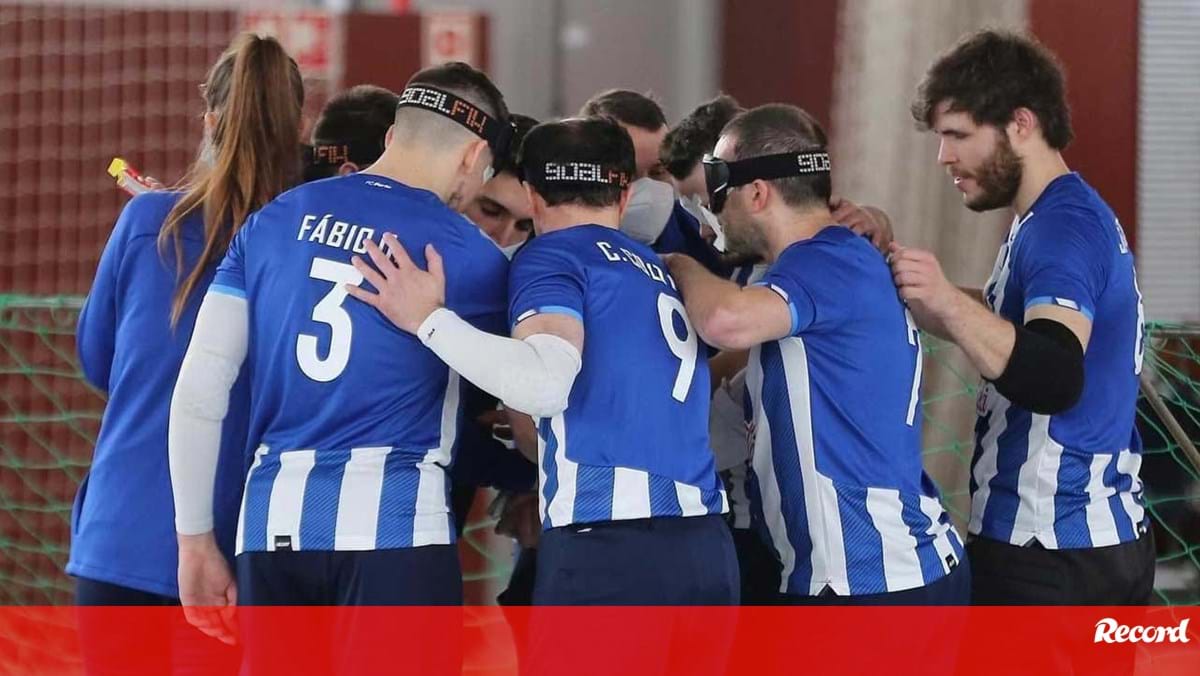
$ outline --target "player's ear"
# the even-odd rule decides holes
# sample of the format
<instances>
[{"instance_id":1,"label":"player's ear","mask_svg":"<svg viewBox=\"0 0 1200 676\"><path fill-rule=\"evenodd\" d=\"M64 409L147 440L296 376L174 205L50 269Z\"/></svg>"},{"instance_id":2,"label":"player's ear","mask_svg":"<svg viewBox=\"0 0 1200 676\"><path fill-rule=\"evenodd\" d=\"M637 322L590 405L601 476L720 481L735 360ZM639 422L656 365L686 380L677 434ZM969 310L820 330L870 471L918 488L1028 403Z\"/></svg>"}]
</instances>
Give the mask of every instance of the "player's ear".
<instances>
[{"instance_id":1,"label":"player's ear","mask_svg":"<svg viewBox=\"0 0 1200 676\"><path fill-rule=\"evenodd\" d=\"M629 204L632 192L631 187L627 185L621 189L618 201L618 220L623 219Z\"/></svg>"},{"instance_id":2,"label":"player's ear","mask_svg":"<svg viewBox=\"0 0 1200 676\"><path fill-rule=\"evenodd\" d=\"M530 207L531 219L536 226L542 222L548 206L546 202L532 187L527 181L521 184L525 191Z\"/></svg>"},{"instance_id":3,"label":"player's ear","mask_svg":"<svg viewBox=\"0 0 1200 676\"><path fill-rule=\"evenodd\" d=\"M1013 113L1012 119L1006 127L1010 140L1025 141L1032 137L1040 127L1039 121L1035 113L1025 107L1018 107Z\"/></svg>"},{"instance_id":4,"label":"player's ear","mask_svg":"<svg viewBox=\"0 0 1200 676\"><path fill-rule=\"evenodd\" d=\"M338 167L338 176L344 176L358 172L362 169L358 165L352 162L345 162Z\"/></svg>"},{"instance_id":5,"label":"player's ear","mask_svg":"<svg viewBox=\"0 0 1200 676\"><path fill-rule=\"evenodd\" d=\"M393 140L395 131L395 125L393 124L388 127L388 128L385 134L384 142L384 146L385 150L389 145L390 146Z\"/></svg>"},{"instance_id":6,"label":"player's ear","mask_svg":"<svg viewBox=\"0 0 1200 676\"><path fill-rule=\"evenodd\" d=\"M765 209L768 205L772 188L768 181L757 179L747 186L747 191L748 205L750 213L756 213Z\"/></svg>"},{"instance_id":7,"label":"player's ear","mask_svg":"<svg viewBox=\"0 0 1200 676\"><path fill-rule=\"evenodd\" d=\"M463 157L462 164L459 169L468 175L477 172L482 172L483 167L482 163L491 161L490 151L486 141L480 139L473 141L469 144Z\"/></svg>"}]
</instances>

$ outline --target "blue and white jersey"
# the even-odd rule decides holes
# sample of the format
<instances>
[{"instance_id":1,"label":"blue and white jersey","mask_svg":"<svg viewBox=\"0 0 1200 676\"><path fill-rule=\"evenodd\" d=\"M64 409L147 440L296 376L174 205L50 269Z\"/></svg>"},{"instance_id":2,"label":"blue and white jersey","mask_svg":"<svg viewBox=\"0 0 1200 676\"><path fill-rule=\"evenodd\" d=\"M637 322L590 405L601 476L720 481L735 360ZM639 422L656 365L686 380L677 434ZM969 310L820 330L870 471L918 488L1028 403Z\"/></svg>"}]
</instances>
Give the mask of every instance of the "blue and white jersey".
<instances>
[{"instance_id":1,"label":"blue and white jersey","mask_svg":"<svg viewBox=\"0 0 1200 676\"><path fill-rule=\"evenodd\" d=\"M1074 172L1051 182L1023 217L1015 219L984 292L985 301L996 313L1020 326L1028 309L1048 303L1077 310L1092 320L1092 330L1084 358L1084 389L1080 400L1072 409L1053 416L1035 414L1013 404L985 382L977 401L976 445L971 472L972 511L969 532L1020 546L1035 540L1048 549L1098 547L1136 540L1147 528L1139 472L1142 443L1135 427L1135 409L1143 351L1143 306L1135 275L1134 260L1118 220L1104 200Z\"/></svg>"},{"instance_id":2,"label":"blue and white jersey","mask_svg":"<svg viewBox=\"0 0 1200 676\"><path fill-rule=\"evenodd\" d=\"M716 386L711 404L709 429L711 441L719 473L728 495L730 504L729 523L735 529L748 530L752 527L751 508L747 486L750 450L746 417L746 407L745 368L723 384ZM765 273L768 265L760 263L737 266L730 274L729 279L741 286L756 283Z\"/></svg>"},{"instance_id":3,"label":"blue and white jersey","mask_svg":"<svg viewBox=\"0 0 1200 676\"><path fill-rule=\"evenodd\" d=\"M509 318L513 325L538 313L562 313L582 321L585 332L582 366L569 395L567 409L554 417L539 419L539 504L544 529L579 523L672 516L693 516L725 513L728 501L716 474L708 434L709 375L705 352L689 322L673 280L655 252L614 229L596 225L581 225L537 236L514 259L511 270Z\"/></svg>"},{"instance_id":4,"label":"blue and white jersey","mask_svg":"<svg viewBox=\"0 0 1200 676\"><path fill-rule=\"evenodd\" d=\"M757 346L751 350L747 379L751 413L753 458L750 485L755 520L782 563L781 592L815 596L828 589L839 595L861 595L900 591L930 584L945 576L962 560L962 544L922 464L920 387L922 360L918 331L899 299L887 263L867 240L840 226L828 226L812 238L788 246L759 283L777 292L788 304L794 320L790 336Z\"/></svg>"},{"instance_id":5,"label":"blue and white jersey","mask_svg":"<svg viewBox=\"0 0 1200 676\"><path fill-rule=\"evenodd\" d=\"M387 549L451 543L454 537L445 470L451 465L460 421L460 378L413 336L402 332L369 305L348 298L344 285L365 283L349 261L366 251L365 242L393 231L414 260L424 266L424 245L432 243L446 261L446 306L484 330L502 331L506 301L507 262L499 249L468 221L447 207L436 195L376 175L358 174L305 184L287 192L253 215L236 237L209 291L243 297L248 301L250 337L247 366L251 375L250 441L257 449L247 479L237 539L238 551Z\"/></svg>"}]
</instances>

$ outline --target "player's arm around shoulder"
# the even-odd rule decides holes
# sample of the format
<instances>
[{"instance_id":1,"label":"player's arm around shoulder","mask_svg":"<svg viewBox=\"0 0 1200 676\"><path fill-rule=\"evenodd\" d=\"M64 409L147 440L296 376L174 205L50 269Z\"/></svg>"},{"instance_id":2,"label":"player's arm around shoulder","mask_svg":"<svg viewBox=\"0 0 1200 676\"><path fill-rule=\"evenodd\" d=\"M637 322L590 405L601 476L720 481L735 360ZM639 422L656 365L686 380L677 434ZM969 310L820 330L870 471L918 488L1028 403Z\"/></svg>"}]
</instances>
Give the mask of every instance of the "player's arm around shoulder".
<instances>
[{"instance_id":1,"label":"player's arm around shoulder","mask_svg":"<svg viewBox=\"0 0 1200 676\"><path fill-rule=\"evenodd\" d=\"M553 416L565 409L568 395L582 364L583 326L579 318L555 313L537 314L518 322L513 338L488 333L473 326L445 307L445 276L442 258L431 244L426 246L427 271L416 265L395 236L389 233L383 237L388 255L371 241L366 245L373 267L358 257L353 258L353 265L378 292L373 293L356 285L346 285L348 293L378 310L400 329L413 334L452 369L484 391L496 397L513 409L538 417Z\"/></svg>"},{"instance_id":2,"label":"player's arm around shoulder","mask_svg":"<svg viewBox=\"0 0 1200 676\"><path fill-rule=\"evenodd\" d=\"M759 344L792 335L794 327L793 315L788 302L776 292L765 286L740 287L734 282L715 276L692 258L677 254L667 256L666 261L682 297L690 320L701 337L709 344L723 350L744 350Z\"/></svg>"}]
</instances>

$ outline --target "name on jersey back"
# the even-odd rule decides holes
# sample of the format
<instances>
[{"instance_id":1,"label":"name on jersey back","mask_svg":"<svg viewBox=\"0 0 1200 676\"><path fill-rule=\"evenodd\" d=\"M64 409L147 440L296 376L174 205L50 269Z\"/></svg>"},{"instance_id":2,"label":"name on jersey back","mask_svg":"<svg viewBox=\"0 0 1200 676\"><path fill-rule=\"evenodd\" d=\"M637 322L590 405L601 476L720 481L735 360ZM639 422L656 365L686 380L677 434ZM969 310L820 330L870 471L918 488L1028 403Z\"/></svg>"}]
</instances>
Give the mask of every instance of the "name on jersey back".
<instances>
[{"instance_id":1,"label":"name on jersey back","mask_svg":"<svg viewBox=\"0 0 1200 676\"><path fill-rule=\"evenodd\" d=\"M673 289L677 289L674 280L659 266L651 262L647 262L637 254L622 247L616 247L609 242L599 241L595 244L609 262L624 262L632 265L653 280L669 286Z\"/></svg>"},{"instance_id":2,"label":"name on jersey back","mask_svg":"<svg viewBox=\"0 0 1200 676\"><path fill-rule=\"evenodd\" d=\"M360 254L367 253L366 242L374 238L375 232L373 228L334 219L333 214L326 214L321 217L307 213L300 223L297 240L315 243Z\"/></svg>"}]
</instances>

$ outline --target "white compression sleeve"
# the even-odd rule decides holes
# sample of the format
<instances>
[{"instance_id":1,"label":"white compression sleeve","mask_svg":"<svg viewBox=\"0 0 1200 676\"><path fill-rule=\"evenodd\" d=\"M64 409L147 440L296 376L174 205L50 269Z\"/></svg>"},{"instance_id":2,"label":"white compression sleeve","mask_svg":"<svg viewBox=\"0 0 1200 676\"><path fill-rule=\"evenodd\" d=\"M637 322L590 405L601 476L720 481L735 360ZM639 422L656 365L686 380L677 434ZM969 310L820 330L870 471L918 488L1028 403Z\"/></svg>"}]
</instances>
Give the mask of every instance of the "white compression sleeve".
<instances>
[{"instance_id":1,"label":"white compression sleeve","mask_svg":"<svg viewBox=\"0 0 1200 676\"><path fill-rule=\"evenodd\" d=\"M452 369L481 389L497 397L508 407L535 417L550 417L563 411L567 405L568 396L581 366L581 354L571 343L555 335L537 334L521 340L490 334L475 328L448 309L442 308L432 313L418 329L418 338Z\"/></svg>"},{"instance_id":2,"label":"white compression sleeve","mask_svg":"<svg viewBox=\"0 0 1200 676\"><path fill-rule=\"evenodd\" d=\"M208 293L203 300L171 400L168 441L169 464L174 498L177 533L189 535L205 533L213 529L213 495L222 435L222 424L228 409L231 390L247 353L249 320L247 300L219 293Z\"/></svg>"}]
</instances>

